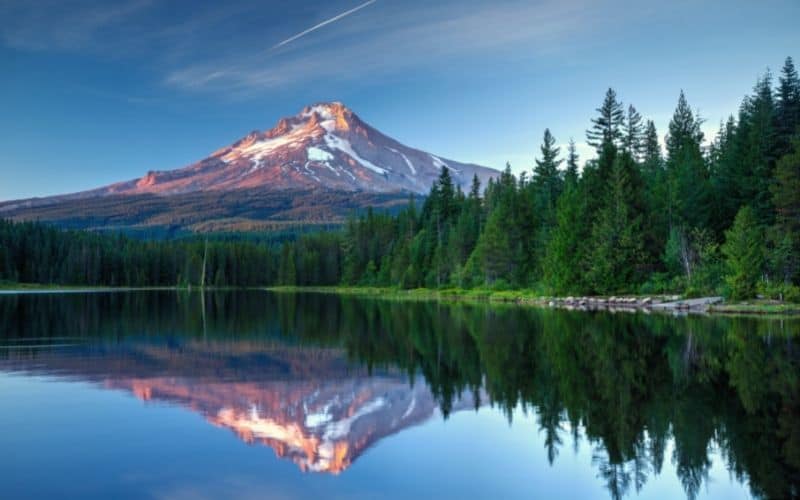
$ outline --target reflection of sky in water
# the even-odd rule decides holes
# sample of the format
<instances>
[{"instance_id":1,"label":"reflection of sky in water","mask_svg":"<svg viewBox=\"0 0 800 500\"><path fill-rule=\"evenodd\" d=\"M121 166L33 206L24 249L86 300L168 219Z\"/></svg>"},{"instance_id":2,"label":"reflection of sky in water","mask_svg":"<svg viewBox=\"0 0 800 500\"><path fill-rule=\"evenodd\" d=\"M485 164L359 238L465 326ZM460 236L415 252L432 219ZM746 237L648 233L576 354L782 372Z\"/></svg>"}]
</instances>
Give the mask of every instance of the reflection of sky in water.
<instances>
[{"instance_id":1,"label":"reflection of sky in water","mask_svg":"<svg viewBox=\"0 0 800 500\"><path fill-rule=\"evenodd\" d=\"M211 426L198 412L154 399L144 404L128 390L108 390L97 384L59 378L5 373L0 376L0 466L5 498L294 498L298 497L419 498L608 498L608 491L593 462L593 447L583 439L574 453L568 424L564 424L563 445L553 467L548 464L543 435L534 415L515 411L512 426L502 412L488 407L456 411L445 421L439 415L378 440L341 475L302 473L291 461L278 459L267 447L245 445L228 431ZM711 450L709 480L700 490L699 497L747 498L747 487L731 479L717 450ZM685 496L670 459L672 452L670 443L661 475L649 477L639 494L641 498L680 498Z\"/></svg>"}]
</instances>

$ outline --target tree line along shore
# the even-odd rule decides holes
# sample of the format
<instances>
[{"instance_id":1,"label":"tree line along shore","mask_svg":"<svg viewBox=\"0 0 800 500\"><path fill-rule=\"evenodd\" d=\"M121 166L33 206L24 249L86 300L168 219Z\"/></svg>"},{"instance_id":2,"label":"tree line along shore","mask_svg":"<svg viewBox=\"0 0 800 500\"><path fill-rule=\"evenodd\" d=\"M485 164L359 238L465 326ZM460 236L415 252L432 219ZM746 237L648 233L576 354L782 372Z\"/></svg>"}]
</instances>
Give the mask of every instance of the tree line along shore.
<instances>
[{"instance_id":1,"label":"tree line along shore","mask_svg":"<svg viewBox=\"0 0 800 500\"><path fill-rule=\"evenodd\" d=\"M737 113L721 123L715 138L706 138L701 130L702 121L682 91L665 135L660 136L653 122L645 119L633 105L624 106L613 89L608 90L587 131L587 142L596 149L596 157L581 163L571 139L564 155L551 131L546 129L532 170L515 176L510 165L484 187L476 179L467 193L454 184L445 166L422 204L410 199L408 206L394 215L370 210L349 219L340 230L303 234L279 239L247 234L167 240L143 240L115 234L62 230L35 222L0 221L0 281L6 289L14 283L87 287L372 287L394 290L463 290L463 295L522 295L534 297L658 296L676 294L684 297L723 296L730 302L749 301L771 307L800 301L800 79L790 57L776 78L769 72L758 78L752 92L745 96Z\"/></svg>"}]
</instances>

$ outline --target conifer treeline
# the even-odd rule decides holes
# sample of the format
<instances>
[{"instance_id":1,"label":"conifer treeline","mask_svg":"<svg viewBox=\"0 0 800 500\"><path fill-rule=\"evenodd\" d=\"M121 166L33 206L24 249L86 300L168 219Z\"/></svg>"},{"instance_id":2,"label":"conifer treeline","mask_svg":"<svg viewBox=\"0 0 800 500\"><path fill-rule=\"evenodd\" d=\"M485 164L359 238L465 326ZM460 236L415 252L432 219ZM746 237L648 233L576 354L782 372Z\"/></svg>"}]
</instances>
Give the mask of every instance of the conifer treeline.
<instances>
[{"instance_id":1,"label":"conifer treeline","mask_svg":"<svg viewBox=\"0 0 800 500\"><path fill-rule=\"evenodd\" d=\"M444 285L510 287L528 287L559 294L683 291L697 294L724 291L735 297L750 297L759 292L778 297L800 281L800 80L791 58L787 58L775 89L769 72L757 81L753 93L745 98L737 115L720 124L718 135L707 145L700 127L704 121L692 110L682 91L665 137L666 151L662 151L654 122L644 121L634 106L625 107L610 88L587 132L587 141L598 153L580 171L574 142L570 142L564 160L551 132L547 129L531 176L512 174L510 166L482 192L476 181L468 195L453 187L448 170L444 168L419 214L413 206L394 219L371 214L349 224L344 234L344 283L436 287Z\"/></svg>"},{"instance_id":2,"label":"conifer treeline","mask_svg":"<svg viewBox=\"0 0 800 500\"><path fill-rule=\"evenodd\" d=\"M236 241L140 241L124 237L60 231L38 224L0 223L0 280L85 285L197 285L238 286L261 285L369 285L406 287L457 287L530 288L556 294L687 292L693 294L726 292L733 297L798 295L800 274L800 80L791 58L787 58L776 86L769 72L757 81L752 94L744 98L737 116L728 118L712 141L705 141L701 128L703 121L692 109L682 91L665 137L665 152L653 121L645 121L633 105L625 107L610 88L587 132L587 141L598 153L581 168L574 142L570 141L564 158L554 136L546 129L532 173L515 176L509 166L483 190L475 178L468 194L455 185L445 167L420 208L412 202L396 216L371 211L348 221L343 231L308 235L283 243Z\"/></svg>"}]
</instances>

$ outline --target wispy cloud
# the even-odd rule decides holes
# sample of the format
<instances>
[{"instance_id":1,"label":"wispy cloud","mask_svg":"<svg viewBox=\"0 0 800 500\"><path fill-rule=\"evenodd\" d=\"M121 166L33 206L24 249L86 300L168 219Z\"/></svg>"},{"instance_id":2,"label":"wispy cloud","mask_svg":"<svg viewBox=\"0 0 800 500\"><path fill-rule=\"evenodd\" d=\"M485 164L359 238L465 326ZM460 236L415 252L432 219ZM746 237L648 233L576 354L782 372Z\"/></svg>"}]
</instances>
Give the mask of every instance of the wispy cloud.
<instances>
[{"instance_id":1,"label":"wispy cloud","mask_svg":"<svg viewBox=\"0 0 800 500\"><path fill-rule=\"evenodd\" d=\"M302 33L280 43L296 42L297 46L289 54L278 51L252 52L189 64L170 71L165 81L175 87L198 90L222 91L229 95L266 91L299 82L356 79L369 75L432 70L457 58L471 58L476 71L481 71L490 61L499 59L524 60L537 56L556 54L568 49L579 32L587 27L585 35L601 29L606 21L591 8L591 3L579 0L572 2L544 2L514 1L485 3L473 2L426 4L413 3L389 4L354 23L341 24L314 37L301 38Z\"/></svg>"},{"instance_id":2,"label":"wispy cloud","mask_svg":"<svg viewBox=\"0 0 800 500\"><path fill-rule=\"evenodd\" d=\"M115 58L139 57L154 73L155 79L174 89L219 92L227 96L245 96L290 86L299 82L357 81L367 76L384 75L399 76L448 73L446 68L458 67L480 72L501 67L511 72L539 57L562 57L588 38L606 40L624 20L592 0L500 0L496 1L464 0L380 2L380 8L366 9L378 0L368 0L346 10L333 10L329 2L286 3L250 0L228 0L224 3L163 4L152 0L122 0L113 4L95 0L42 0L38 2L0 1L0 19L14 19L13 23L0 23L0 42L18 49L92 52ZM322 21L276 43L275 36L289 26L301 28L312 12ZM626 10L635 16L639 5L632 1ZM468 59L469 65L458 65Z\"/></svg>"},{"instance_id":3,"label":"wispy cloud","mask_svg":"<svg viewBox=\"0 0 800 500\"><path fill-rule=\"evenodd\" d=\"M370 0L366 2L317 24L305 30L278 43L272 47L273 50L279 48L288 44L327 25L331 24L360 10L376 2L378 0Z\"/></svg>"},{"instance_id":4,"label":"wispy cloud","mask_svg":"<svg viewBox=\"0 0 800 500\"><path fill-rule=\"evenodd\" d=\"M31 50L70 50L83 49L91 46L101 32L115 28L141 14L153 5L153 0L126 0L118 2L100 3L80 0L74 1L45 0L37 2L0 2L0 18L5 20L0 28L0 37L6 45L16 48Z\"/></svg>"}]
</instances>

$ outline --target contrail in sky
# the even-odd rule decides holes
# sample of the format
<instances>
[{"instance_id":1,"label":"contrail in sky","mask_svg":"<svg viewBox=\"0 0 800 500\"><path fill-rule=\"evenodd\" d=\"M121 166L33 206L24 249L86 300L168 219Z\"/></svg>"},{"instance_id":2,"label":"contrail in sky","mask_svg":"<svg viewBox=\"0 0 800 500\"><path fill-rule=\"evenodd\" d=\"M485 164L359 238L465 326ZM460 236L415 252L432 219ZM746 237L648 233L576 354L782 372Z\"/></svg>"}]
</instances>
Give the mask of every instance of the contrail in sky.
<instances>
[{"instance_id":1,"label":"contrail in sky","mask_svg":"<svg viewBox=\"0 0 800 500\"><path fill-rule=\"evenodd\" d=\"M329 24L337 21L366 7L376 2L378 0L370 0L366 2L319 23L289 38L288 38L273 46L271 50L276 49L294 41L308 34Z\"/></svg>"}]
</instances>

